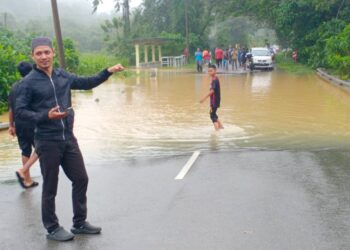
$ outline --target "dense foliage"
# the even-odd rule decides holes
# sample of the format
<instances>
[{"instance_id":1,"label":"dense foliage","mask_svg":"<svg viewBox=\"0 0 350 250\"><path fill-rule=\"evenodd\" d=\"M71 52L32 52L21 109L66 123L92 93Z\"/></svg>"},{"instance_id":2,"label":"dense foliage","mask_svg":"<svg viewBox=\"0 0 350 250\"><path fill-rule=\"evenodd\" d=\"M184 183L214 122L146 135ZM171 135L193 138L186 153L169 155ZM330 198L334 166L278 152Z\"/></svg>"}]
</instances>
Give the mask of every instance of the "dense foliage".
<instances>
[{"instance_id":1,"label":"dense foliage","mask_svg":"<svg viewBox=\"0 0 350 250\"><path fill-rule=\"evenodd\" d=\"M9 90L10 90L13 83L17 81L20 77L18 72L16 66L20 61L29 59L25 54L25 49L27 46L27 39L20 39L11 32L4 29L0 29L0 113L7 109L7 102Z\"/></svg>"},{"instance_id":2,"label":"dense foliage","mask_svg":"<svg viewBox=\"0 0 350 250\"><path fill-rule=\"evenodd\" d=\"M335 36L333 36L327 40L326 45L327 62L331 69L343 79L350 79L350 24L346 26L342 32Z\"/></svg>"}]
</instances>

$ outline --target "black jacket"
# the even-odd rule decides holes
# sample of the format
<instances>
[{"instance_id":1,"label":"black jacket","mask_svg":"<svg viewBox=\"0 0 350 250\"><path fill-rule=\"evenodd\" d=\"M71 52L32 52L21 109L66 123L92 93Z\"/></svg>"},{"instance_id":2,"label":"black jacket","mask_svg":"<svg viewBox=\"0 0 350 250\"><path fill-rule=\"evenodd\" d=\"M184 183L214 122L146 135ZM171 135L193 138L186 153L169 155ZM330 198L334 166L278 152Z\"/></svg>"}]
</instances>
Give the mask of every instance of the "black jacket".
<instances>
[{"instance_id":1,"label":"black jacket","mask_svg":"<svg viewBox=\"0 0 350 250\"><path fill-rule=\"evenodd\" d=\"M38 140L51 140L60 141L72 138L73 134L74 111L70 110L66 118L58 120L50 120L48 117L49 110L58 105L62 112L67 108L71 106L71 89L76 89L89 90L99 85L108 79L111 74L105 69L95 76L89 77L79 77L69 73L61 69L54 69L51 78L46 74L34 65L32 70L26 77L22 79L16 100L16 105L15 109L16 119L26 120L35 124L35 138Z\"/></svg>"}]
</instances>

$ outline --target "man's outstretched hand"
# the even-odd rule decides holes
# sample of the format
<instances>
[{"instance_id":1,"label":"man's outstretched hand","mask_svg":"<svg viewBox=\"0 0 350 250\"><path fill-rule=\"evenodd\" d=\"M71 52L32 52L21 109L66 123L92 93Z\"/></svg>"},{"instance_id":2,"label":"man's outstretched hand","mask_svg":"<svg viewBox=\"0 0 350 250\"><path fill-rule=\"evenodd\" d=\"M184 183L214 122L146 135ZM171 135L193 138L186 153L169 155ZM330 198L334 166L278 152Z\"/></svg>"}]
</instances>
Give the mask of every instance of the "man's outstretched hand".
<instances>
[{"instance_id":1,"label":"man's outstretched hand","mask_svg":"<svg viewBox=\"0 0 350 250\"><path fill-rule=\"evenodd\" d=\"M57 106L55 107L50 110L49 109L48 115L49 119L58 120L56 119L61 119L67 116L68 115L67 111L63 112L60 112L59 107L60 106Z\"/></svg>"},{"instance_id":2,"label":"man's outstretched hand","mask_svg":"<svg viewBox=\"0 0 350 250\"><path fill-rule=\"evenodd\" d=\"M115 65L113 66L108 68L108 72L113 73L120 72L124 70L124 67L120 64Z\"/></svg>"}]
</instances>

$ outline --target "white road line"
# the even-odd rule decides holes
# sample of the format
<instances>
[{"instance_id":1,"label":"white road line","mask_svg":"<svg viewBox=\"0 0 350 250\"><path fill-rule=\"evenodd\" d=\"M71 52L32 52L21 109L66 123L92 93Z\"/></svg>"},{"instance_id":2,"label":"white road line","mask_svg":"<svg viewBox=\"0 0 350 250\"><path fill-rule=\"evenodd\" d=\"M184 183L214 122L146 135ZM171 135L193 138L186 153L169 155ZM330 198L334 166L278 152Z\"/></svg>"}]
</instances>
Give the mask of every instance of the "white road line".
<instances>
[{"instance_id":1,"label":"white road line","mask_svg":"<svg viewBox=\"0 0 350 250\"><path fill-rule=\"evenodd\" d=\"M175 178L175 180L180 180L184 178L184 177L188 172L194 163L197 159L200 154L200 151L195 151L191 157L179 173Z\"/></svg>"}]
</instances>

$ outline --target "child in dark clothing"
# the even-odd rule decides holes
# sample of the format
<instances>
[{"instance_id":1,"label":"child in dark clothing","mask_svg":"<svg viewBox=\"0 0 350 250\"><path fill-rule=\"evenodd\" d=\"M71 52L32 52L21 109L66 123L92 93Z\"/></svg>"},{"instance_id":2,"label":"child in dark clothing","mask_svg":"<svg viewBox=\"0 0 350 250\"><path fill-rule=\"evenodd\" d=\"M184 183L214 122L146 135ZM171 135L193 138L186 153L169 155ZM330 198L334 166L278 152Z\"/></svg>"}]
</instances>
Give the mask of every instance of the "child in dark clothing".
<instances>
[{"instance_id":1,"label":"child in dark clothing","mask_svg":"<svg viewBox=\"0 0 350 250\"><path fill-rule=\"evenodd\" d=\"M221 98L220 87L220 83L218 78L216 75L216 66L214 65L210 65L208 69L208 73L212 80L211 83L210 88L210 92L200 100L200 103L203 103L206 99L210 97L210 117L214 125L215 130L219 131L217 130L223 129L223 126L221 122L220 122L216 113L218 108L220 107Z\"/></svg>"}]
</instances>

